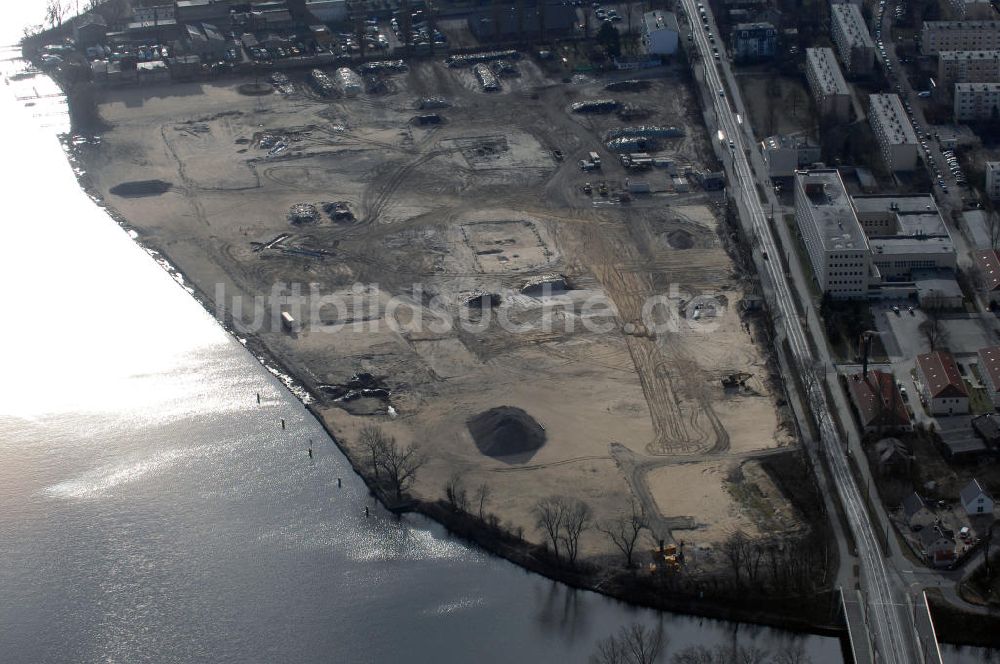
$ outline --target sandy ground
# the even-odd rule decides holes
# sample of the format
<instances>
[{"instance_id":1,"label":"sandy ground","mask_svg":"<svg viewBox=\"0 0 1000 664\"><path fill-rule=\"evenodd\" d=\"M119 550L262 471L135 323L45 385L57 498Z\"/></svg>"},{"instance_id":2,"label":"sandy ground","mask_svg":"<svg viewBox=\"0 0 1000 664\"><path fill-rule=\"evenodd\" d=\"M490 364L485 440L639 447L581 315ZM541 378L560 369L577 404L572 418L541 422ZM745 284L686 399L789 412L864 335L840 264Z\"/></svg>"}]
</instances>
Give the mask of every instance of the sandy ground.
<instances>
[{"instance_id":1,"label":"sandy ground","mask_svg":"<svg viewBox=\"0 0 1000 664\"><path fill-rule=\"evenodd\" d=\"M470 72L427 62L389 80L389 93L341 100L319 99L302 80L293 95L240 96L235 81L107 91L100 111L112 127L84 158L99 188L151 244L161 248L198 286L251 328L317 395L363 371L391 392L391 400L362 399L346 408L330 399L321 402L323 416L349 447L363 424L375 420L403 441L419 441L429 458L413 489L423 498L441 497L448 477L458 470L470 486L486 482L493 490L488 510L538 540L530 512L538 498L552 494L581 497L603 520L627 506L632 490L611 449L616 443L641 460L710 454L711 464L660 466L648 479L650 510L694 516L699 539L710 542L743 523L740 512L725 506L721 468L747 454L790 444L768 385L765 352L755 343L736 309L747 283L737 276L718 236L717 201L705 193L637 195L627 206L581 192L583 183L606 181L614 193L629 176L601 141L607 129L631 123L685 126L685 138L661 140L659 155L702 169L708 144L689 90L673 74L660 72L646 93L607 93L603 80L579 76L566 85L522 59L520 77L505 79L501 94L482 94ZM500 404L521 407L545 428L548 440L541 450L514 458L487 458L474 446L465 424L469 417ZM573 101L613 96L644 108L648 118L626 123L611 115L573 115L566 110ZM347 201L356 219L291 225L286 217L292 204ZM526 279L548 274L565 275L572 289L549 296L521 294ZM155 196L121 197L108 192L120 183L154 179L171 183L171 191ZM416 99L434 95L450 100L440 125L417 126ZM499 294L499 306L471 314L464 300L481 291ZM593 149L602 153L603 171L583 173L575 163ZM745 389L725 391L720 378L734 371L751 373ZM585 554L606 553L608 543L596 531L584 537ZM290 335L274 322L283 310L294 314L300 330ZM657 170L641 175L665 192L667 174ZM264 301L278 283L281 298ZM288 147L269 155L278 140Z\"/></svg>"}]
</instances>

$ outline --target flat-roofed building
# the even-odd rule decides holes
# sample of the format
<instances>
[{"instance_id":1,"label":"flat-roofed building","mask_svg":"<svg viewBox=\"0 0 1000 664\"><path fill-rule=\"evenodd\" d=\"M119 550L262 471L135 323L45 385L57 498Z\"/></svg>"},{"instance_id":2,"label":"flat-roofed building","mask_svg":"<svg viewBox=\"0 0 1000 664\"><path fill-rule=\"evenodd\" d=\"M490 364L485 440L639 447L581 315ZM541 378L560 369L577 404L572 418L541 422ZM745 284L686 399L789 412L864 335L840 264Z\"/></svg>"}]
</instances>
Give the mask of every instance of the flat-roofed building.
<instances>
[{"instance_id":1,"label":"flat-roofed building","mask_svg":"<svg viewBox=\"0 0 1000 664\"><path fill-rule=\"evenodd\" d=\"M921 33L920 43L921 53L925 55L936 55L943 51L1000 50L1000 21L992 20L980 20L978 21L924 21Z\"/></svg>"},{"instance_id":2,"label":"flat-roofed building","mask_svg":"<svg viewBox=\"0 0 1000 664\"><path fill-rule=\"evenodd\" d=\"M993 83L955 83L953 103L954 117L957 122L970 121L993 120L1000 119L1000 82Z\"/></svg>"},{"instance_id":3,"label":"flat-roofed building","mask_svg":"<svg viewBox=\"0 0 1000 664\"><path fill-rule=\"evenodd\" d=\"M922 390L932 415L956 415L968 413L969 405L968 392L952 354L942 351L937 351L919 355L916 363Z\"/></svg>"},{"instance_id":4,"label":"flat-roofed building","mask_svg":"<svg viewBox=\"0 0 1000 664\"><path fill-rule=\"evenodd\" d=\"M988 20L996 17L990 0L951 0L950 4L957 17L963 20Z\"/></svg>"},{"instance_id":5,"label":"flat-roofed building","mask_svg":"<svg viewBox=\"0 0 1000 664\"><path fill-rule=\"evenodd\" d=\"M995 82L1000 81L1000 50L979 51L943 51L939 53L938 64L937 84L940 88L950 90L953 84L965 82Z\"/></svg>"},{"instance_id":6,"label":"flat-roofed building","mask_svg":"<svg viewBox=\"0 0 1000 664\"><path fill-rule=\"evenodd\" d=\"M870 110L869 119L874 133L879 144L881 156L887 168L891 171L911 171L916 169L917 165L919 142L898 95L894 94L871 94L870 99Z\"/></svg>"},{"instance_id":7,"label":"flat-roofed building","mask_svg":"<svg viewBox=\"0 0 1000 664\"><path fill-rule=\"evenodd\" d=\"M873 70L875 61L875 45L858 5L847 3L831 5L831 30L834 42L837 47L837 51L847 73L854 76L863 76L869 74Z\"/></svg>"},{"instance_id":8,"label":"flat-roofed building","mask_svg":"<svg viewBox=\"0 0 1000 664\"><path fill-rule=\"evenodd\" d=\"M988 197L993 200L1000 200L1000 161L987 161L985 164L985 190Z\"/></svg>"},{"instance_id":9,"label":"flat-roofed building","mask_svg":"<svg viewBox=\"0 0 1000 664\"><path fill-rule=\"evenodd\" d=\"M752 23L740 23L733 26L731 31L732 53L734 58L739 61L758 61L774 57L777 51L777 30L773 24L766 22L754 22Z\"/></svg>"},{"instance_id":10,"label":"flat-roofed building","mask_svg":"<svg viewBox=\"0 0 1000 664\"><path fill-rule=\"evenodd\" d=\"M673 13L659 10L643 13L642 22L642 42L647 53L654 55L671 55L677 52L679 39L679 29L676 17Z\"/></svg>"},{"instance_id":11,"label":"flat-roofed building","mask_svg":"<svg viewBox=\"0 0 1000 664\"><path fill-rule=\"evenodd\" d=\"M867 297L871 265L871 254L866 237L838 171L833 168L798 173L795 178L795 217L812 265L815 279L821 290L838 299Z\"/></svg>"},{"instance_id":12,"label":"flat-roofed building","mask_svg":"<svg viewBox=\"0 0 1000 664\"><path fill-rule=\"evenodd\" d=\"M872 254L871 259L882 279L888 281L900 281L914 278L914 271L921 270L949 271L956 269L957 257L953 241L934 198L928 194L910 195L876 195L851 197L858 220L867 237Z\"/></svg>"},{"instance_id":13,"label":"flat-roofed building","mask_svg":"<svg viewBox=\"0 0 1000 664\"><path fill-rule=\"evenodd\" d=\"M849 88L834 54L832 48L806 48L807 77L817 110L821 115L839 122L848 122L850 117L851 97Z\"/></svg>"},{"instance_id":14,"label":"flat-roofed building","mask_svg":"<svg viewBox=\"0 0 1000 664\"><path fill-rule=\"evenodd\" d=\"M792 177L801 167L810 165L820 160L821 154L821 148L804 136L794 136L777 135L766 138L762 143L762 153L769 177Z\"/></svg>"}]
</instances>

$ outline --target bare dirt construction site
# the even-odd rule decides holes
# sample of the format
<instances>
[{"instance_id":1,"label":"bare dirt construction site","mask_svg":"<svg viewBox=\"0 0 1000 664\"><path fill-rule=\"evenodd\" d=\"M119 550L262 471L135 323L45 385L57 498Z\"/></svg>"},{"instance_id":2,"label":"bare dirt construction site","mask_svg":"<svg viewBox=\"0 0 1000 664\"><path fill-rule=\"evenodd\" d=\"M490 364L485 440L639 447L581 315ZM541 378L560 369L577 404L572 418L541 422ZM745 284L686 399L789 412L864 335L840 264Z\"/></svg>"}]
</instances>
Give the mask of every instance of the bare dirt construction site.
<instances>
[{"instance_id":1,"label":"bare dirt construction site","mask_svg":"<svg viewBox=\"0 0 1000 664\"><path fill-rule=\"evenodd\" d=\"M353 98L323 99L300 73L285 90L262 96L242 95L237 81L107 90L99 110L111 129L83 157L98 189L151 246L163 251L208 298L216 298L309 387L326 422L359 465L366 463L357 432L374 421L402 442L418 442L428 458L411 491L427 500L442 499L449 476L458 471L471 489L485 483L492 489L486 510L533 541L543 540L531 512L538 499L556 494L586 500L598 522L626 510L632 497L646 507L655 537L680 539L707 551L733 530L778 532L799 527L794 511L754 460L793 443L786 412L779 405L763 349L737 307L750 281L736 273L719 228L720 194L676 191L664 168L629 174L605 144L607 130L634 125L679 126L685 135L648 142L642 152L702 171L712 158L696 102L684 80L674 70L653 70L645 90L607 90L605 85L624 76L579 75L566 82L523 58L498 92L483 93L470 68L449 68L440 61L417 63ZM629 119L610 113L573 113L572 103L607 98L629 105ZM581 539L583 555L594 559L614 552L608 540L595 529ZM652 191L617 200L627 177L648 183ZM585 173L576 162L598 151L603 168ZM448 106L418 111L420 98L443 98ZM722 379L739 372L744 383L725 387ZM282 329L281 312L295 319Z\"/></svg>"}]
</instances>

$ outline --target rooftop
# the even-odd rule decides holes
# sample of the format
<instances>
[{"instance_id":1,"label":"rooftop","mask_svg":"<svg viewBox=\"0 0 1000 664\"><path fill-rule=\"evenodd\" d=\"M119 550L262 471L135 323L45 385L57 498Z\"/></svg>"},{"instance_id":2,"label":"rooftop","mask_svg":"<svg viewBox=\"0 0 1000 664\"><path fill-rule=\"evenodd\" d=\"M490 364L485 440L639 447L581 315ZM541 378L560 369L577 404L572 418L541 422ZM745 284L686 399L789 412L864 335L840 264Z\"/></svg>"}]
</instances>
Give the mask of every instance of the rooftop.
<instances>
[{"instance_id":1,"label":"rooftop","mask_svg":"<svg viewBox=\"0 0 1000 664\"><path fill-rule=\"evenodd\" d=\"M847 250L868 250L868 243L854 210L839 173L836 169L820 169L796 174L796 188L801 190L810 209L810 215L817 228L826 251Z\"/></svg>"},{"instance_id":2,"label":"rooftop","mask_svg":"<svg viewBox=\"0 0 1000 664\"><path fill-rule=\"evenodd\" d=\"M964 505L975 501L979 496L984 495L988 497L989 495L976 478L974 478L960 490L960 495L961 501Z\"/></svg>"},{"instance_id":3,"label":"rooftop","mask_svg":"<svg viewBox=\"0 0 1000 664\"><path fill-rule=\"evenodd\" d=\"M986 20L977 20L967 21L964 20L960 21L924 21L923 26L923 30L964 30L968 29L981 30L1000 30L1000 21Z\"/></svg>"},{"instance_id":4,"label":"rooftop","mask_svg":"<svg viewBox=\"0 0 1000 664\"><path fill-rule=\"evenodd\" d=\"M868 427L899 428L910 426L910 419L901 395L892 374L876 370L869 370L866 380L860 372L848 378L851 394L863 426Z\"/></svg>"},{"instance_id":5,"label":"rooftop","mask_svg":"<svg viewBox=\"0 0 1000 664\"><path fill-rule=\"evenodd\" d=\"M953 356L949 353L940 351L917 355L917 363L926 382L926 386L932 398L953 397L968 397L967 390L959 372Z\"/></svg>"},{"instance_id":6,"label":"rooftop","mask_svg":"<svg viewBox=\"0 0 1000 664\"><path fill-rule=\"evenodd\" d=\"M1000 50L963 50L959 51L941 51L938 58L943 61L980 60L991 60L1000 62Z\"/></svg>"},{"instance_id":7,"label":"rooftop","mask_svg":"<svg viewBox=\"0 0 1000 664\"><path fill-rule=\"evenodd\" d=\"M881 255L898 255L918 253L928 254L955 253L954 245L950 238L934 237L888 236L890 237L874 237L869 239L869 244L876 259Z\"/></svg>"},{"instance_id":8,"label":"rooftop","mask_svg":"<svg viewBox=\"0 0 1000 664\"><path fill-rule=\"evenodd\" d=\"M807 48L806 52L808 63L812 68L821 87L822 93L826 95L836 94L849 95L850 91L832 49L828 48Z\"/></svg>"},{"instance_id":9,"label":"rooftop","mask_svg":"<svg viewBox=\"0 0 1000 664\"><path fill-rule=\"evenodd\" d=\"M984 284L987 291L993 291L1000 290L1000 253L994 249L987 250L978 250L972 252L974 260L984 281Z\"/></svg>"},{"instance_id":10,"label":"rooftop","mask_svg":"<svg viewBox=\"0 0 1000 664\"><path fill-rule=\"evenodd\" d=\"M872 216L893 215L896 223L895 236L928 237L951 237L933 196L929 194L899 195L861 195L851 197L860 220Z\"/></svg>"},{"instance_id":11,"label":"rooftop","mask_svg":"<svg viewBox=\"0 0 1000 664\"><path fill-rule=\"evenodd\" d=\"M833 21L840 24L843 33L852 45L874 48L874 43L866 25L859 6L852 3L831 4L831 12Z\"/></svg>"},{"instance_id":12,"label":"rooftop","mask_svg":"<svg viewBox=\"0 0 1000 664\"><path fill-rule=\"evenodd\" d=\"M978 353L980 374L988 374L994 386L1000 389L1000 346L990 346L980 349Z\"/></svg>"},{"instance_id":13,"label":"rooftop","mask_svg":"<svg viewBox=\"0 0 1000 664\"><path fill-rule=\"evenodd\" d=\"M643 24L646 32L661 30L670 30L675 32L679 32L676 16L671 12L657 10L643 13Z\"/></svg>"},{"instance_id":14,"label":"rooftop","mask_svg":"<svg viewBox=\"0 0 1000 664\"><path fill-rule=\"evenodd\" d=\"M918 139L908 118L898 94L870 94L870 106L873 120L878 122L890 142L895 145L906 144L918 144Z\"/></svg>"}]
</instances>

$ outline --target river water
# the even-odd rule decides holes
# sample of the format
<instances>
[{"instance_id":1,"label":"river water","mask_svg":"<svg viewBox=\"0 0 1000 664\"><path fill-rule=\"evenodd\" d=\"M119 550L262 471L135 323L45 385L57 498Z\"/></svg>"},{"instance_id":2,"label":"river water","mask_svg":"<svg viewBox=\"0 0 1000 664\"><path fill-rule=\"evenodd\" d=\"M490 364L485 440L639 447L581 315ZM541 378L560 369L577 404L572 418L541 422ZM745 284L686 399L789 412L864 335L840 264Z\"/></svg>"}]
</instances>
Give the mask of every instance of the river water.
<instances>
[{"instance_id":1,"label":"river water","mask_svg":"<svg viewBox=\"0 0 1000 664\"><path fill-rule=\"evenodd\" d=\"M801 641L814 664L843 661L837 640L642 610L587 592L573 591L454 540L440 526L419 517L396 518L377 507L334 445L286 386L218 325L185 290L81 191L56 137L67 129L64 101L50 81L41 76L7 83L0 92L0 115L5 129L0 160L3 232L0 244L0 278L7 303L0 338L6 353L0 398L0 662L288 662L584 662L598 640L632 621L665 627L671 653L693 644L750 643L773 651L792 640ZM41 13L39 2L4 3L0 25L21 26ZM0 70L8 75L19 67L14 50L4 50Z\"/></svg>"}]
</instances>

